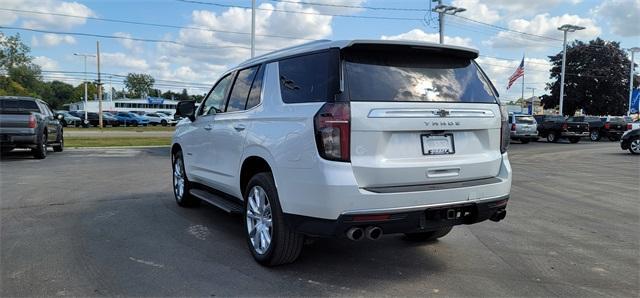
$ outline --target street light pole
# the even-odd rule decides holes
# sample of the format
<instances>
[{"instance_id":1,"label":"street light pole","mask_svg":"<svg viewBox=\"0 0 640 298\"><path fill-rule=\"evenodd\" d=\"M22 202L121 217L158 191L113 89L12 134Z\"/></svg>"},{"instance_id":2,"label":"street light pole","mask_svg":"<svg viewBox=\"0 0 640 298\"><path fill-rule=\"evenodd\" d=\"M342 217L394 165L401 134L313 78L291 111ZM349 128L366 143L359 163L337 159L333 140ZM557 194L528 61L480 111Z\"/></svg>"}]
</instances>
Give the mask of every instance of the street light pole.
<instances>
[{"instance_id":1,"label":"street light pole","mask_svg":"<svg viewBox=\"0 0 640 298\"><path fill-rule=\"evenodd\" d=\"M634 56L635 52L640 52L640 47L634 47L629 49L629 50L631 54L630 69L629 90L629 99L627 116L631 116L631 109L633 90L633 84L634 64Z\"/></svg>"},{"instance_id":2,"label":"street light pole","mask_svg":"<svg viewBox=\"0 0 640 298\"><path fill-rule=\"evenodd\" d=\"M565 24L557 28L558 30L563 31L563 49L562 64L561 73L560 96L559 105L560 111L560 115L563 115L563 109L564 87L565 70L566 58L566 50L567 32L574 32L578 30L582 30L586 28L585 27L567 24Z\"/></svg>"},{"instance_id":3,"label":"street light pole","mask_svg":"<svg viewBox=\"0 0 640 298\"><path fill-rule=\"evenodd\" d=\"M439 22L439 43L444 45L444 18L445 14L454 15L460 12L466 11L466 9L458 7L445 5L442 4L442 0L431 0L434 2L438 2L438 5L432 9L433 12L437 12L439 17L438 16Z\"/></svg>"},{"instance_id":4,"label":"street light pole","mask_svg":"<svg viewBox=\"0 0 640 298\"><path fill-rule=\"evenodd\" d=\"M251 57L252 59L255 55L255 9L256 1L254 0L252 0L252 10L251 29Z\"/></svg>"},{"instance_id":5,"label":"street light pole","mask_svg":"<svg viewBox=\"0 0 640 298\"><path fill-rule=\"evenodd\" d=\"M87 115L88 113L87 108L88 100L87 79L87 57L95 57L95 55L87 54L72 53L74 54L72 55L79 56L80 56L84 58L84 104L83 108L85 116L84 120L85 124L88 124L88 120Z\"/></svg>"}]
</instances>

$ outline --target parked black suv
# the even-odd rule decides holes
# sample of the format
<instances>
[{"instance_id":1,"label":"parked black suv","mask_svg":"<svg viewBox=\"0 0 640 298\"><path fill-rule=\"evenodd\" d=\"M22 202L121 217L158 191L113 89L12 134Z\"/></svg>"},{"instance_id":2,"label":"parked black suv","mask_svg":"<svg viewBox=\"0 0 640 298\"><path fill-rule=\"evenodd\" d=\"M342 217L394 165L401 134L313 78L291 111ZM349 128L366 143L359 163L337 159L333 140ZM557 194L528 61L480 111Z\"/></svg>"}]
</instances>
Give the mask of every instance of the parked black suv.
<instances>
[{"instance_id":1,"label":"parked black suv","mask_svg":"<svg viewBox=\"0 0 640 298\"><path fill-rule=\"evenodd\" d=\"M589 124L586 122L581 122L567 121L562 115L535 115L534 117L537 122L537 129L540 136L547 139L548 142L556 142L561 138L568 138L571 143L579 143L580 138L589 136Z\"/></svg>"},{"instance_id":2,"label":"parked black suv","mask_svg":"<svg viewBox=\"0 0 640 298\"><path fill-rule=\"evenodd\" d=\"M624 131L625 129L625 123L623 118L619 117L612 117L613 123L605 117L589 116L575 116L567 118L567 121L574 122L587 122L589 125L589 137L591 141L599 141L603 137L608 137L611 141L618 140Z\"/></svg>"}]
</instances>

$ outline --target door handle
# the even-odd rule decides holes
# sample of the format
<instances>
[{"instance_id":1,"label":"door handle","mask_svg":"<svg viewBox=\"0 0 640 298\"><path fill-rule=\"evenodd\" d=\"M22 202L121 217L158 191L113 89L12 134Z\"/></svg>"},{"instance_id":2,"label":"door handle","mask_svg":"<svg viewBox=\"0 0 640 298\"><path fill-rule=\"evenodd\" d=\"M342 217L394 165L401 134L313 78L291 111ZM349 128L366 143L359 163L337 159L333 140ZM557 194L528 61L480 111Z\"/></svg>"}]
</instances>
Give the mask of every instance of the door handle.
<instances>
[{"instance_id":1,"label":"door handle","mask_svg":"<svg viewBox=\"0 0 640 298\"><path fill-rule=\"evenodd\" d=\"M235 125L234 128L237 131L242 131L246 128L245 125L241 124L237 124L239 125Z\"/></svg>"},{"instance_id":2,"label":"door handle","mask_svg":"<svg viewBox=\"0 0 640 298\"><path fill-rule=\"evenodd\" d=\"M208 131L212 130L213 126L214 125L208 124L210 125L207 125L203 128Z\"/></svg>"}]
</instances>

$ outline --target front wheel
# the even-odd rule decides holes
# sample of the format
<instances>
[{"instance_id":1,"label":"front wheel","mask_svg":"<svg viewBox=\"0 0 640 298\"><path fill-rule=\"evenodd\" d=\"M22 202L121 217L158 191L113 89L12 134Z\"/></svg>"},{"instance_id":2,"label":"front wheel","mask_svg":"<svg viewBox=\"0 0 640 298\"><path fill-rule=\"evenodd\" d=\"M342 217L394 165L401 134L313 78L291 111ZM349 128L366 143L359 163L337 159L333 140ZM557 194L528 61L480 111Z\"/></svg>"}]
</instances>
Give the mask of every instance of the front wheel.
<instances>
[{"instance_id":1,"label":"front wheel","mask_svg":"<svg viewBox=\"0 0 640 298\"><path fill-rule=\"evenodd\" d=\"M255 175L251 178L245 190L244 196L245 200L245 210L244 214L246 237L248 246L255 260L262 265L269 266L274 266L293 262L297 259L301 252L304 241L304 236L300 234L296 233L285 224L282 210L279 204L279 200L276 187L271 173L263 172Z\"/></svg>"},{"instance_id":2,"label":"front wheel","mask_svg":"<svg viewBox=\"0 0 640 298\"><path fill-rule=\"evenodd\" d=\"M601 136L598 130L592 130L590 133L590 140L596 142L594 141L599 141L601 138Z\"/></svg>"},{"instance_id":3,"label":"front wheel","mask_svg":"<svg viewBox=\"0 0 640 298\"><path fill-rule=\"evenodd\" d=\"M425 242L435 241L436 240L447 235L452 229L452 227L448 227L439 230L426 232L409 233L405 233L405 235L406 239L410 241Z\"/></svg>"},{"instance_id":4,"label":"front wheel","mask_svg":"<svg viewBox=\"0 0 640 298\"><path fill-rule=\"evenodd\" d=\"M162 120L161 123L162 126L167 126L167 124L168 124L166 120Z\"/></svg>"},{"instance_id":5,"label":"front wheel","mask_svg":"<svg viewBox=\"0 0 640 298\"><path fill-rule=\"evenodd\" d=\"M64 149L64 136L62 135L61 134L59 144L57 145L52 146L54 152L62 152Z\"/></svg>"},{"instance_id":6,"label":"front wheel","mask_svg":"<svg viewBox=\"0 0 640 298\"><path fill-rule=\"evenodd\" d=\"M570 137L569 139L570 143L578 143L580 141L580 137Z\"/></svg>"},{"instance_id":7,"label":"front wheel","mask_svg":"<svg viewBox=\"0 0 640 298\"><path fill-rule=\"evenodd\" d=\"M633 154L640 154L640 137L635 137L630 140L629 148L628 150Z\"/></svg>"},{"instance_id":8,"label":"front wheel","mask_svg":"<svg viewBox=\"0 0 640 298\"><path fill-rule=\"evenodd\" d=\"M558 142L558 135L555 133L549 133L546 137L548 142L554 143Z\"/></svg>"}]
</instances>

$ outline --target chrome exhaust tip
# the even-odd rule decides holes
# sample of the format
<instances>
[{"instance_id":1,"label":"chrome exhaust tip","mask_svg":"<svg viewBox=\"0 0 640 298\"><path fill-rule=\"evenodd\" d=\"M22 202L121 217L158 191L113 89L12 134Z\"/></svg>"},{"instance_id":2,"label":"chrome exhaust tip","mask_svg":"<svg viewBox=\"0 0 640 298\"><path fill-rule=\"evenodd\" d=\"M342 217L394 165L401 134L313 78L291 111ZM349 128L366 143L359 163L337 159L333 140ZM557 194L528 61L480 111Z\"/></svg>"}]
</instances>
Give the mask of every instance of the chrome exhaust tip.
<instances>
[{"instance_id":1,"label":"chrome exhaust tip","mask_svg":"<svg viewBox=\"0 0 640 298\"><path fill-rule=\"evenodd\" d=\"M372 240L376 240L380 239L383 234L382 228L374 226L370 226L365 229L365 234L368 239Z\"/></svg>"},{"instance_id":2,"label":"chrome exhaust tip","mask_svg":"<svg viewBox=\"0 0 640 298\"><path fill-rule=\"evenodd\" d=\"M358 241L364 238L364 233L362 229L358 227L353 227L348 230L347 230L346 234L347 238L353 241Z\"/></svg>"}]
</instances>

